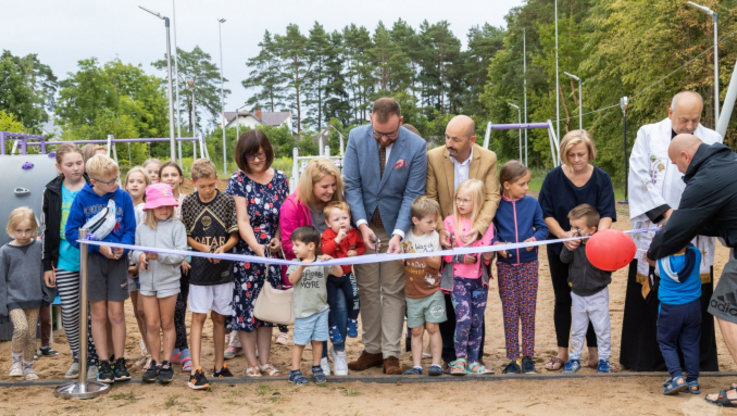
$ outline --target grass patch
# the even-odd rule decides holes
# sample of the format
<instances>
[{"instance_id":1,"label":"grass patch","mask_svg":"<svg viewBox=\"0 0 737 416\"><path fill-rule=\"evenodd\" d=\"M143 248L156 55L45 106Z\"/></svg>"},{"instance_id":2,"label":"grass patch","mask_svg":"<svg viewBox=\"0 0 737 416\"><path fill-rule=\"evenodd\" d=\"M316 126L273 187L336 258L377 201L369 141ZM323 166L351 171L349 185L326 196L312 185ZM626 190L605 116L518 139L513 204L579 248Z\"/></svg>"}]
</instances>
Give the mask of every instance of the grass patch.
<instances>
[{"instance_id":1,"label":"grass patch","mask_svg":"<svg viewBox=\"0 0 737 416\"><path fill-rule=\"evenodd\" d=\"M348 388L344 387L335 387L330 390L339 390L342 395L350 397L354 396L358 396L363 394L361 391Z\"/></svg>"},{"instance_id":2,"label":"grass patch","mask_svg":"<svg viewBox=\"0 0 737 416\"><path fill-rule=\"evenodd\" d=\"M164 405L168 408L176 405L179 404L175 396L169 396L164 403Z\"/></svg>"},{"instance_id":3,"label":"grass patch","mask_svg":"<svg viewBox=\"0 0 737 416\"><path fill-rule=\"evenodd\" d=\"M275 389L266 384L260 384L256 389L256 394L261 395L265 395L274 391L275 391Z\"/></svg>"},{"instance_id":4,"label":"grass patch","mask_svg":"<svg viewBox=\"0 0 737 416\"><path fill-rule=\"evenodd\" d=\"M137 398L135 396L134 392L131 391L130 393L120 393L113 395L112 394L112 399L116 401L121 400L119 401L124 401L123 405L135 403L137 402Z\"/></svg>"}]
</instances>

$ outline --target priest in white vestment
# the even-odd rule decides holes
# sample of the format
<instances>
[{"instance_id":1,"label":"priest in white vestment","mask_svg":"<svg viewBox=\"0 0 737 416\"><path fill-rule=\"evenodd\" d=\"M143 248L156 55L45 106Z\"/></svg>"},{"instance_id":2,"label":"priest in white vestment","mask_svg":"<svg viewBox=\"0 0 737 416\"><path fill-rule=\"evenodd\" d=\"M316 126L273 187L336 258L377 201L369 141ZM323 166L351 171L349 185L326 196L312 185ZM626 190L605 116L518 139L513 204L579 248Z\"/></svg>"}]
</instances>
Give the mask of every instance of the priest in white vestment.
<instances>
[{"instance_id":1,"label":"priest in white vestment","mask_svg":"<svg viewBox=\"0 0 737 416\"><path fill-rule=\"evenodd\" d=\"M639 130L631 153L628 183L629 199L629 211L633 229L654 228L661 226L678 206L685 187L683 175L669 159L668 148L673 137L679 134L692 134L708 145L724 140L718 133L701 125L700 121L703 108L703 100L699 94L691 91L683 91L674 96L667 118L657 123L643 126ZM620 362L624 367L640 371L665 371L666 367L656 339L657 318L659 303L657 292L659 278L655 275L654 270L643 258L649 248L653 233L636 233L633 238L639 251L630 266L625 304L621 344ZM718 366L713 317L707 311L708 303L713 291L714 238L698 236L691 242L702 252L700 271L702 283L702 329L700 347L701 371L718 371Z\"/></svg>"}]
</instances>

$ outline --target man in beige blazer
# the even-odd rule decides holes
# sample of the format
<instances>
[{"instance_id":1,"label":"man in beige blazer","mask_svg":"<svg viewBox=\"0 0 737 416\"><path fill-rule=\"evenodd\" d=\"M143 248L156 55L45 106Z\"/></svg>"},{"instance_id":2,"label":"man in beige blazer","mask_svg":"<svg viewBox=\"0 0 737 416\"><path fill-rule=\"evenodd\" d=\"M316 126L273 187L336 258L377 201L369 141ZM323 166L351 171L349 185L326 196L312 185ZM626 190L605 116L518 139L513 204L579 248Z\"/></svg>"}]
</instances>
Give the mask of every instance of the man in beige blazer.
<instances>
[{"instance_id":1,"label":"man in beige blazer","mask_svg":"<svg viewBox=\"0 0 737 416\"><path fill-rule=\"evenodd\" d=\"M482 236L490 226L500 202L501 198L497 176L496 157L495 153L475 144L477 138L475 134L475 124L469 116L460 115L453 118L446 127L445 144L428 152L426 195L438 201L441 208L441 220L453 213L454 193L459 184L469 178L480 179L485 185L486 198L480 214L474 223L473 230L459 238L460 241L454 241L453 246L468 246ZM445 296L448 321L439 325L443 341L443 351L442 356L446 364L456 359L454 347L455 315L450 296ZM441 242L446 249L450 247L450 236L439 221L438 226ZM483 337L479 357L483 363Z\"/></svg>"}]
</instances>

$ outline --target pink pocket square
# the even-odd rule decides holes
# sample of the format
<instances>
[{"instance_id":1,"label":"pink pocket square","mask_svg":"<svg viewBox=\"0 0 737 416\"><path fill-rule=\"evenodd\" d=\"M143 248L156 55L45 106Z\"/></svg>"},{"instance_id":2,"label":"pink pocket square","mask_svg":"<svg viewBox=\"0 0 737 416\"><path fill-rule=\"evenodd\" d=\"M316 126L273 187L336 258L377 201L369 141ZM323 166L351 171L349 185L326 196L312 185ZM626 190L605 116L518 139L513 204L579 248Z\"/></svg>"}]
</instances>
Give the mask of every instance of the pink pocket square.
<instances>
[{"instance_id":1,"label":"pink pocket square","mask_svg":"<svg viewBox=\"0 0 737 416\"><path fill-rule=\"evenodd\" d=\"M407 165L406 161L403 159L401 159L397 161L394 166L393 169L400 169L406 167Z\"/></svg>"}]
</instances>

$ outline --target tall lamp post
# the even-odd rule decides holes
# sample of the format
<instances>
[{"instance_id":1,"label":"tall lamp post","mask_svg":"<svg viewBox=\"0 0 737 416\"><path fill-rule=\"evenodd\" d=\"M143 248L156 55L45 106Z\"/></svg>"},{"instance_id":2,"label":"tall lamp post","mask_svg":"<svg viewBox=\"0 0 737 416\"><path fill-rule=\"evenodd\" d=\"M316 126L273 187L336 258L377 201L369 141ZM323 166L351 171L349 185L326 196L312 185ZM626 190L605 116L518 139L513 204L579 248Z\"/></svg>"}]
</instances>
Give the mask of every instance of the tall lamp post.
<instances>
[{"instance_id":1,"label":"tall lamp post","mask_svg":"<svg viewBox=\"0 0 737 416\"><path fill-rule=\"evenodd\" d=\"M628 98L629 97L625 96L620 99L620 107L623 113L623 121L624 143L624 157L625 175L625 179L624 200L618 202L624 204L628 204L628 174L629 172L627 152L627 142L626 119L626 112L628 105Z\"/></svg>"},{"instance_id":2,"label":"tall lamp post","mask_svg":"<svg viewBox=\"0 0 737 416\"><path fill-rule=\"evenodd\" d=\"M524 123L527 124L528 123L527 112L527 102L526 87L527 83L526 74L526 28L523 28L523 76L524 80L523 84L524 96ZM528 152L527 148L528 140L528 132L526 127L524 133L525 141L524 139L525 157L524 162L525 166L528 166Z\"/></svg>"},{"instance_id":3,"label":"tall lamp post","mask_svg":"<svg viewBox=\"0 0 737 416\"><path fill-rule=\"evenodd\" d=\"M719 117L719 102L720 98L719 85L719 72L718 49L718 13L705 6L700 5L688 0L686 4L707 14L712 16L714 28L714 104L715 120L714 124L715 130Z\"/></svg>"},{"instance_id":4,"label":"tall lamp post","mask_svg":"<svg viewBox=\"0 0 737 416\"><path fill-rule=\"evenodd\" d=\"M168 81L169 118L170 136L170 155L171 161L176 162L177 161L174 119L173 86L172 76L171 53L170 30L170 21L168 17L163 16L159 13L149 10L141 6L137 6L141 9L165 21L166 33L167 65Z\"/></svg>"},{"instance_id":5,"label":"tall lamp post","mask_svg":"<svg viewBox=\"0 0 737 416\"><path fill-rule=\"evenodd\" d=\"M175 0L172 0L172 23L173 29L174 51L174 81L176 105L177 125L177 136L181 139L181 111L179 95L178 72L178 54L176 32L176 23ZM180 166L181 168L182 152L182 144L180 140L178 143L178 153ZM193 142L193 148L196 149L196 142ZM193 154L196 154L196 150Z\"/></svg>"},{"instance_id":6,"label":"tall lamp post","mask_svg":"<svg viewBox=\"0 0 737 416\"><path fill-rule=\"evenodd\" d=\"M582 100L582 90L581 85L582 81L581 80L578 76L571 74L567 72L564 72L564 74L576 81L578 82L579 96L579 129L583 131L583 126L582 119L583 121Z\"/></svg>"},{"instance_id":7,"label":"tall lamp post","mask_svg":"<svg viewBox=\"0 0 737 416\"><path fill-rule=\"evenodd\" d=\"M222 49L222 24L226 22L226 19L222 18L218 19L219 25L219 36L220 52L221 74L221 104L222 126L223 154L223 162L224 174L227 178L227 167L226 144L225 120L224 109L224 81ZM236 115L236 123L237 121L237 113Z\"/></svg>"},{"instance_id":8,"label":"tall lamp post","mask_svg":"<svg viewBox=\"0 0 737 416\"><path fill-rule=\"evenodd\" d=\"M522 129L520 125L518 129L519 137L519 157L520 163L522 160ZM521 123L521 110L519 106L512 103L508 103L508 105L514 108L518 111L518 125L522 124Z\"/></svg>"}]
</instances>

